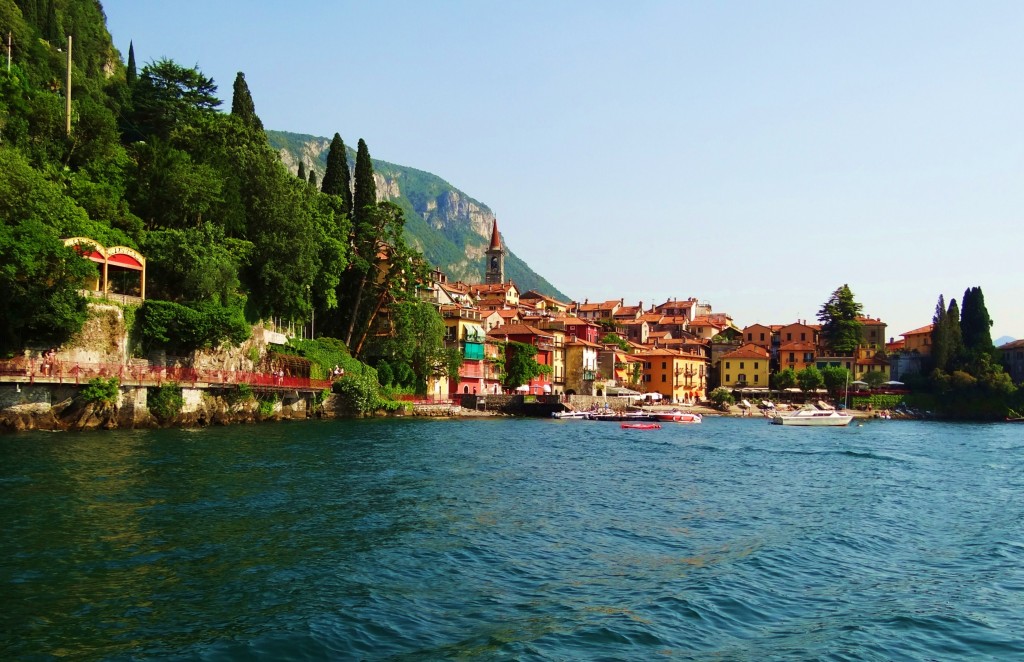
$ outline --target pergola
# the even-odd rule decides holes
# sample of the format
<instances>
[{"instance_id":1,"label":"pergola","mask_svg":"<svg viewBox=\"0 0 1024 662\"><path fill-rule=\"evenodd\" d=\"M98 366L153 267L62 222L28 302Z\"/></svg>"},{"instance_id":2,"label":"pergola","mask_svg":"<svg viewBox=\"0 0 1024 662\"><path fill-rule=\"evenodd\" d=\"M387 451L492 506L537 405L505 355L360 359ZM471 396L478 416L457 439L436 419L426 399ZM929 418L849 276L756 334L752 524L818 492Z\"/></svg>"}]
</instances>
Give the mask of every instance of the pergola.
<instances>
[{"instance_id":1,"label":"pergola","mask_svg":"<svg viewBox=\"0 0 1024 662\"><path fill-rule=\"evenodd\" d=\"M92 292L105 296L111 294L145 299L145 258L134 249L124 246L105 247L88 237L73 237L64 240L65 246L71 246L82 256L96 263L99 267L99 274L91 289Z\"/></svg>"}]
</instances>

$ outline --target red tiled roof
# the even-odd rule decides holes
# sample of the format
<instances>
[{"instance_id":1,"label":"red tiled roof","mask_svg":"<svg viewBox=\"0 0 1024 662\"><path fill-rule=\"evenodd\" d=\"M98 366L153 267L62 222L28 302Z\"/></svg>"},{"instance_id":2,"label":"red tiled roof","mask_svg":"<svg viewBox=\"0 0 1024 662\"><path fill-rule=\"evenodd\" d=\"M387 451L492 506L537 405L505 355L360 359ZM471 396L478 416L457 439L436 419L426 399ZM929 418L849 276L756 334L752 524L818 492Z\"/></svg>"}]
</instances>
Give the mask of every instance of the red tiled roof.
<instances>
[{"instance_id":1,"label":"red tiled roof","mask_svg":"<svg viewBox=\"0 0 1024 662\"><path fill-rule=\"evenodd\" d=\"M768 351L758 345L750 344L745 344L739 348L723 355L722 358L746 358L765 359L769 358Z\"/></svg>"},{"instance_id":2,"label":"red tiled roof","mask_svg":"<svg viewBox=\"0 0 1024 662\"><path fill-rule=\"evenodd\" d=\"M506 336L525 336L529 335L549 338L553 337L550 334L532 326L520 323L508 324L495 328L488 332L488 336L498 338Z\"/></svg>"},{"instance_id":3,"label":"red tiled roof","mask_svg":"<svg viewBox=\"0 0 1024 662\"><path fill-rule=\"evenodd\" d=\"M933 329L934 324L929 324L929 325L922 327L900 334L905 337L913 335L919 335L930 334Z\"/></svg>"},{"instance_id":4,"label":"red tiled roof","mask_svg":"<svg viewBox=\"0 0 1024 662\"><path fill-rule=\"evenodd\" d=\"M811 342L793 341L780 344L779 351L813 351L817 349L815 345Z\"/></svg>"}]
</instances>

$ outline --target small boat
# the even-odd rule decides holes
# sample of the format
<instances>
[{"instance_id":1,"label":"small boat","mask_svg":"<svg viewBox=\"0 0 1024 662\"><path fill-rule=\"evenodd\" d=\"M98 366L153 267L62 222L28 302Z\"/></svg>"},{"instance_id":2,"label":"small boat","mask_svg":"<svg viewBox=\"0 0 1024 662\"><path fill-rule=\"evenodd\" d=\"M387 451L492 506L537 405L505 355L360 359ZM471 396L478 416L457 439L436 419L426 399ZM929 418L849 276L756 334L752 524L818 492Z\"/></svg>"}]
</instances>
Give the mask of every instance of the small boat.
<instances>
[{"instance_id":1,"label":"small boat","mask_svg":"<svg viewBox=\"0 0 1024 662\"><path fill-rule=\"evenodd\" d=\"M702 416L696 413L684 412L677 410L673 410L669 412L660 412L655 414L656 419L663 422L694 423L702 423Z\"/></svg>"},{"instance_id":2,"label":"small boat","mask_svg":"<svg viewBox=\"0 0 1024 662\"><path fill-rule=\"evenodd\" d=\"M791 413L775 415L770 422L777 425L804 426L846 426L852 421L853 415L841 413L834 410L821 410L810 408L804 408Z\"/></svg>"},{"instance_id":3,"label":"small boat","mask_svg":"<svg viewBox=\"0 0 1024 662\"><path fill-rule=\"evenodd\" d=\"M556 412L552 412L551 416L556 419L582 420L587 418L587 412L575 411L560 411Z\"/></svg>"},{"instance_id":4,"label":"small boat","mask_svg":"<svg viewBox=\"0 0 1024 662\"><path fill-rule=\"evenodd\" d=\"M621 426L622 429L638 429L645 430L656 429L660 429L661 425L657 423L622 423Z\"/></svg>"}]
</instances>

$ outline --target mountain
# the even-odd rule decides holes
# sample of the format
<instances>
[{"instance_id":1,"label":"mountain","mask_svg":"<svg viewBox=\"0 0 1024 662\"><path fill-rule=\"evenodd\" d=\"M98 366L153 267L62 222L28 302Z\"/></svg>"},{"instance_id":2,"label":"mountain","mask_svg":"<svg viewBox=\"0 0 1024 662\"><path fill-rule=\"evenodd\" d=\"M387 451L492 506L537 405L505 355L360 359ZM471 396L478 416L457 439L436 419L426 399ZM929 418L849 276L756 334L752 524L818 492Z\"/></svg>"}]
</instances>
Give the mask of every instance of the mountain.
<instances>
[{"instance_id":1,"label":"mountain","mask_svg":"<svg viewBox=\"0 0 1024 662\"><path fill-rule=\"evenodd\" d=\"M1015 341L1016 339L1012 337L1008 336L1002 336L994 341L994 346L999 347L1008 343Z\"/></svg>"},{"instance_id":2,"label":"mountain","mask_svg":"<svg viewBox=\"0 0 1024 662\"><path fill-rule=\"evenodd\" d=\"M407 238L422 251L427 261L444 271L451 279L474 283L483 283L485 252L489 244L494 215L486 205L470 197L436 175L409 167L373 159L378 198L394 202L405 211ZM308 170L311 166L320 180L323 176L330 138L268 130L267 135L272 147L278 151L284 164L296 173L300 159ZM512 252L502 236L506 252L505 266L506 278L514 281L521 292L534 290L567 302L569 298ZM348 148L350 169L354 169L355 151Z\"/></svg>"}]
</instances>

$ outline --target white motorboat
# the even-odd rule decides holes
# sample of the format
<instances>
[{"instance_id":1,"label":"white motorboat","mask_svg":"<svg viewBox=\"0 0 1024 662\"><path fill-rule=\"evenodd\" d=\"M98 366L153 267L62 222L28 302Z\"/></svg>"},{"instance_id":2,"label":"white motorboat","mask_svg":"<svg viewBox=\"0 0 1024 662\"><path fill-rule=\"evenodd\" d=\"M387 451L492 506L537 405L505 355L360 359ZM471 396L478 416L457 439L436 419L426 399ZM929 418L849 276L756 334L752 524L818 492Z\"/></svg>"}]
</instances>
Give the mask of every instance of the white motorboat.
<instances>
[{"instance_id":1,"label":"white motorboat","mask_svg":"<svg viewBox=\"0 0 1024 662\"><path fill-rule=\"evenodd\" d=\"M833 410L822 410L811 408L804 408L791 413L777 414L771 419L771 424L797 426L844 426L849 424L854 416Z\"/></svg>"},{"instance_id":2,"label":"white motorboat","mask_svg":"<svg viewBox=\"0 0 1024 662\"><path fill-rule=\"evenodd\" d=\"M565 419L569 420L576 419L582 420L588 418L587 412L575 411L569 410L571 411L562 411L552 412L551 417L558 419Z\"/></svg>"}]
</instances>

